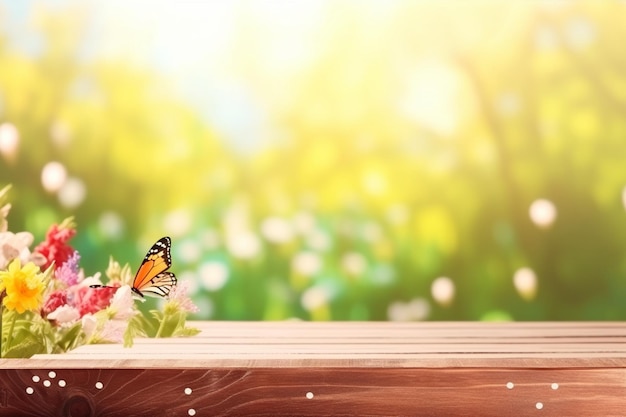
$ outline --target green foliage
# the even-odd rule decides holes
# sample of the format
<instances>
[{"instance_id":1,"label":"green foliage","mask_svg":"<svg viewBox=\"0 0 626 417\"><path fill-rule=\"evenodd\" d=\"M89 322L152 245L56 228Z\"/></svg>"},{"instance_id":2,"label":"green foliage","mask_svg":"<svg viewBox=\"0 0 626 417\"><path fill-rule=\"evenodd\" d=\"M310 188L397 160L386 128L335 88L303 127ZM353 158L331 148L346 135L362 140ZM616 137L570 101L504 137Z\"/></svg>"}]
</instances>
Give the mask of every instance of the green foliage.
<instances>
[{"instance_id":1,"label":"green foliage","mask_svg":"<svg viewBox=\"0 0 626 417\"><path fill-rule=\"evenodd\" d=\"M12 310L3 314L2 339L2 358L28 358L35 354L48 353L59 353L68 351L80 345L84 339L80 322L63 329L54 328L49 321L42 319L40 315L28 312L20 315Z\"/></svg>"},{"instance_id":2,"label":"green foliage","mask_svg":"<svg viewBox=\"0 0 626 417\"><path fill-rule=\"evenodd\" d=\"M232 77L238 77L271 115L270 143L243 156L233 150L210 122L188 103L162 73L131 60L106 58L94 50L89 60L81 58L91 13L44 12L36 31L45 41L42 53L28 56L6 39L0 43L0 122L11 122L20 131L20 151L0 161L0 184L13 183L11 230L29 230L41 238L49 223L74 213L82 231L74 240L87 273L104 269L109 255L137 267L149 242L165 234L174 234L174 270L181 279L197 280L195 300L202 309L194 318L254 320L298 318L320 320L386 320L394 310L404 319L622 320L626 318L626 224L624 220L626 101L623 7L615 2L568 2L551 8L536 2L469 2L451 4L432 2L401 2L384 20L360 12L365 6L342 3L320 31L312 61L286 84L282 71L267 70L261 34L241 28L240 36L259 48L232 48ZM78 207L67 207L40 186L41 168L50 160L62 161L71 176L83 180L88 196ZM127 334L165 335L183 331L179 316L134 317ZM558 209L555 221L543 228L529 217L529 207L539 199L547 199ZM437 277L450 277L456 290L449 304L434 297L430 288ZM522 292L512 279L521 268L530 268L537 277L536 291ZM102 220L112 213L122 222L122 232ZM249 50L257 50L261 59L250 61Z\"/></svg>"}]
</instances>

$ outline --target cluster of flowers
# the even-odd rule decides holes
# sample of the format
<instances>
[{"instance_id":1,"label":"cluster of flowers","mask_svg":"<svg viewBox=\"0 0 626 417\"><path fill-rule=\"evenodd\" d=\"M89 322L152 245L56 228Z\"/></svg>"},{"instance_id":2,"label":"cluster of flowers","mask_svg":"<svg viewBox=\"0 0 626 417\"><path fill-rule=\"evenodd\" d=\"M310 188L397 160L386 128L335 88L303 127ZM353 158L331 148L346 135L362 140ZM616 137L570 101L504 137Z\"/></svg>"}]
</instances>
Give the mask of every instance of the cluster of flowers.
<instances>
[{"instance_id":1,"label":"cluster of flowers","mask_svg":"<svg viewBox=\"0 0 626 417\"><path fill-rule=\"evenodd\" d=\"M100 272L87 277L79 266L80 255L68 242L77 233L72 218L49 228L45 240L30 251L34 238L30 232L11 233L8 229L7 218L11 205L4 202L9 186L0 191L0 300L1 318L3 323L0 351L2 357L28 357L38 353L61 353L87 343L121 343L130 346L135 336L152 337L185 336L196 334L197 330L185 326L186 314L198 311L187 295L187 287L184 282L174 287L160 310L151 310L147 316L137 308L130 284L133 278L130 267L123 266L111 259L105 275L108 279L107 286L103 285Z\"/></svg>"}]
</instances>

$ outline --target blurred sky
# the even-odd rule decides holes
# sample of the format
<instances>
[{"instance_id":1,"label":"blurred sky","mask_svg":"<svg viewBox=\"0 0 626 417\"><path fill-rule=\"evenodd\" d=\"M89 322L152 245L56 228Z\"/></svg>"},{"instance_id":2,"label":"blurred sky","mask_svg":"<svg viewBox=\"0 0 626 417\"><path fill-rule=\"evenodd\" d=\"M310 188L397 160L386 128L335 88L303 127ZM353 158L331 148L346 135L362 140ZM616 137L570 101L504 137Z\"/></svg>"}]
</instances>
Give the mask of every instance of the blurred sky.
<instances>
[{"instance_id":1,"label":"blurred sky","mask_svg":"<svg viewBox=\"0 0 626 417\"><path fill-rule=\"evenodd\" d=\"M89 60L93 58L119 60L150 68L164 75L187 101L198 109L203 116L229 141L241 150L252 150L263 141L263 136L271 136L268 117L272 103L255 95L236 68L243 55L265 77L276 77L275 82L288 88L291 78L315 58L315 34L320 28L322 13L330 2L322 0L291 1L287 0L257 1L194 1L124 0L78 2L70 0L0 0L0 10L7 14L0 20L10 37L10 42L15 48L27 53L36 54L42 49L43 42L39 31L34 31L39 15L72 11L85 14L86 24L80 59ZM363 8L373 13L393 9L393 2L362 1ZM255 38L248 48L242 46L242 27L250 29L248 35Z\"/></svg>"},{"instance_id":2,"label":"blurred sky","mask_svg":"<svg viewBox=\"0 0 626 417\"><path fill-rule=\"evenodd\" d=\"M391 62L384 65L397 66L405 73L398 74L401 79L406 78L406 95L398 99L398 111L443 133L450 133L454 128L459 82L453 70L435 59L429 61L429 52L445 53L450 41L479 42L484 31L490 31L486 44L498 39L499 31L485 28L484 22L509 30L513 22L521 22L525 13L518 13L519 3L512 2L504 8L491 1L470 1L418 2L371 0L319 0L155 1L145 0L121 1L26 0L22 1L0 0L1 24L6 25L12 47L35 55L44 48L40 30L36 30L42 16L58 13L74 13L84 17L79 60L122 61L160 73L182 98L195 107L224 140L240 150L252 152L270 140L281 137L273 118L290 107L297 86L301 86L307 70L328 57L329 45L337 44L339 68L329 66L324 82L344 75L333 73L353 65L346 73L355 79L372 55L398 56L402 62ZM407 11L412 15L411 25L416 27L416 33L402 34L402 20ZM416 66L406 59L417 51L423 62ZM491 12L505 11L493 19L487 19ZM341 80L343 87L350 88L349 80ZM396 47L397 52L383 52ZM466 106L464 112L472 111Z\"/></svg>"}]
</instances>

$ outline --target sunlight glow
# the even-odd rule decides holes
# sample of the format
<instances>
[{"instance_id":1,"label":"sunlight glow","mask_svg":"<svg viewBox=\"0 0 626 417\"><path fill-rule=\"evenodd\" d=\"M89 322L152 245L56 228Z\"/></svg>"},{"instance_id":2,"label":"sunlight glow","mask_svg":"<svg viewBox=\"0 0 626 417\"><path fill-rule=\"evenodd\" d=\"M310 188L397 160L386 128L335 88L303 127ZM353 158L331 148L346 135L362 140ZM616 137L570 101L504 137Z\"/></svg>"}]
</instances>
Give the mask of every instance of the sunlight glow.
<instances>
[{"instance_id":1,"label":"sunlight glow","mask_svg":"<svg viewBox=\"0 0 626 417\"><path fill-rule=\"evenodd\" d=\"M382 195L386 191L388 187L387 181L383 173L378 170L370 169L365 172L362 177L362 184L365 191L371 195L378 196Z\"/></svg>"},{"instance_id":2,"label":"sunlight glow","mask_svg":"<svg viewBox=\"0 0 626 417\"><path fill-rule=\"evenodd\" d=\"M589 20L578 17L567 22L565 26L565 38L568 44L575 49L584 49L590 46L594 41L596 37L596 30Z\"/></svg>"},{"instance_id":3,"label":"sunlight glow","mask_svg":"<svg viewBox=\"0 0 626 417\"><path fill-rule=\"evenodd\" d=\"M461 80L458 72L451 67L441 62L435 61L429 61L423 63L412 71L407 83L406 94L400 104L401 111L409 117L427 128L431 129L442 135L448 135L453 134L459 123L459 97L461 86Z\"/></svg>"}]
</instances>

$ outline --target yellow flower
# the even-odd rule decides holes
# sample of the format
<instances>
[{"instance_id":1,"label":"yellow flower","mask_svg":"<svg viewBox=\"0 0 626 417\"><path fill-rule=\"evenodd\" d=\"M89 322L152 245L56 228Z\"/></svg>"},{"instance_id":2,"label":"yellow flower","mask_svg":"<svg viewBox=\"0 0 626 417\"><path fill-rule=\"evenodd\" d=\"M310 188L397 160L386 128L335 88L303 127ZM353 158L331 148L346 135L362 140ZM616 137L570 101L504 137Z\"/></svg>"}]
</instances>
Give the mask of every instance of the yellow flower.
<instances>
[{"instance_id":1,"label":"yellow flower","mask_svg":"<svg viewBox=\"0 0 626 417\"><path fill-rule=\"evenodd\" d=\"M19 259L15 259L8 267L6 271L0 271L0 292L7 291L2 303L7 309L16 311L20 314L28 310L33 311L39 308L43 299L43 293L45 288L43 276L40 272L40 268L30 261L22 267Z\"/></svg>"}]
</instances>

